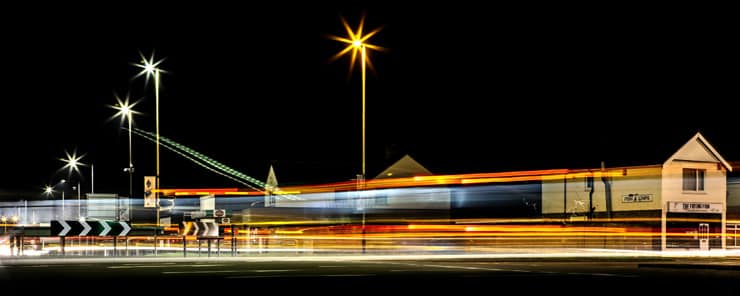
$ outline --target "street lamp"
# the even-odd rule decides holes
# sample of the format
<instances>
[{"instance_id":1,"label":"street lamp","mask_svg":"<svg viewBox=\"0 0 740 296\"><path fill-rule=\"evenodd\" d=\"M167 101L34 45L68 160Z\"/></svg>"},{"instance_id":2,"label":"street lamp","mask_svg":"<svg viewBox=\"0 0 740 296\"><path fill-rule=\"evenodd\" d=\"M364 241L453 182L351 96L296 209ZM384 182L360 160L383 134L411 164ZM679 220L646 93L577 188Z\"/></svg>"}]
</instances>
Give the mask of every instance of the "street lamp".
<instances>
[{"instance_id":1,"label":"street lamp","mask_svg":"<svg viewBox=\"0 0 740 296\"><path fill-rule=\"evenodd\" d=\"M359 51L360 57L362 80L362 172L363 179L366 173L366 143L365 129L366 115L366 110L365 106L366 98L366 67L373 69L372 63L367 56L367 49L382 51L383 47L365 43L368 39L378 33L383 28L378 28L364 35L363 36L364 18L364 14L355 33L343 17L342 22L347 33L348 37L342 37L331 35L328 38L348 44L343 50L333 56L330 60L335 60L352 51L350 66L350 73L352 72Z\"/></svg>"},{"instance_id":2,"label":"street lamp","mask_svg":"<svg viewBox=\"0 0 740 296\"><path fill-rule=\"evenodd\" d=\"M44 194L52 197L52 200L54 198L53 194L56 187L62 185L66 183L66 179L61 179L58 183L53 186L48 185L45 187ZM64 214L65 216L65 191L63 187L62 189L62 215L61 220L65 219Z\"/></svg>"},{"instance_id":3,"label":"street lamp","mask_svg":"<svg viewBox=\"0 0 740 296\"><path fill-rule=\"evenodd\" d=\"M68 175L72 175L72 172L77 172L81 180L81 174L78 166L83 166L86 164L81 163L80 160L84 155L77 156L75 150L72 155L65 151L67 158L65 159L59 159L67 163L61 169L68 168ZM77 184L78 196L78 220L82 219L81 210L81 204L80 183L79 179ZM63 201L62 204L62 218L65 218L64 212L65 208L64 203L64 189L62 192ZM63 179L62 182L66 182Z\"/></svg>"},{"instance_id":4,"label":"street lamp","mask_svg":"<svg viewBox=\"0 0 740 296\"><path fill-rule=\"evenodd\" d=\"M160 150L159 115L159 95L160 73L164 71L156 67L165 59L160 59L155 62L154 57L154 53L153 51L148 61L145 56L140 51L141 60L141 64L133 64L142 69L134 78L144 75L146 75L146 80L148 83L149 78L153 76L155 85L155 104L156 138L156 176L155 189L156 209L156 225L159 226L160 213L159 210L159 194L158 190L160 186Z\"/></svg>"},{"instance_id":5,"label":"street lamp","mask_svg":"<svg viewBox=\"0 0 740 296\"><path fill-rule=\"evenodd\" d=\"M360 55L362 86L362 161L361 174L357 176L358 193L365 189L366 161L366 68L368 66L373 69L372 63L367 56L367 49L381 51L385 49L382 47L366 43L368 39L379 32L382 28L376 28L363 36L364 18L364 14L355 33L346 21L342 16L342 22L347 33L348 37L342 37L331 35L328 38L347 44L345 48L333 56L330 60L335 60L351 51L350 74L352 71L359 51ZM362 250L365 254L365 226L366 206L363 194L358 194L358 200L361 204L362 216Z\"/></svg>"},{"instance_id":6,"label":"street lamp","mask_svg":"<svg viewBox=\"0 0 740 296\"><path fill-rule=\"evenodd\" d=\"M113 116L120 116L122 125L124 120L127 121L128 127L128 148L129 154L128 163L128 167L123 169L125 173L126 171L129 175L129 220L132 221L132 216L131 201L133 198L133 178L134 168L132 158L132 115L139 112L135 112L132 108L138 103L136 102L130 104L128 95L123 101L116 95L117 104L113 108L119 111ZM120 217L119 213L116 214Z\"/></svg>"}]
</instances>

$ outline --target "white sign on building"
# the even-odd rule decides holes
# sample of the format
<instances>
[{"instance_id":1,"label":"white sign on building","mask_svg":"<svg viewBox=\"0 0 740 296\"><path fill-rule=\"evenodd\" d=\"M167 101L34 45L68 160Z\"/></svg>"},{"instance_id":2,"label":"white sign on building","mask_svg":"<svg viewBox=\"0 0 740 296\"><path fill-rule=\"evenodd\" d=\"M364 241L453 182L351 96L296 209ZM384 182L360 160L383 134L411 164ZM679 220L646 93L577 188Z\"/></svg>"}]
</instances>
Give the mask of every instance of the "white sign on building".
<instances>
[{"instance_id":1,"label":"white sign on building","mask_svg":"<svg viewBox=\"0 0 740 296\"><path fill-rule=\"evenodd\" d=\"M669 205L668 212L683 213L722 213L722 203L698 202L669 202L668 205Z\"/></svg>"}]
</instances>

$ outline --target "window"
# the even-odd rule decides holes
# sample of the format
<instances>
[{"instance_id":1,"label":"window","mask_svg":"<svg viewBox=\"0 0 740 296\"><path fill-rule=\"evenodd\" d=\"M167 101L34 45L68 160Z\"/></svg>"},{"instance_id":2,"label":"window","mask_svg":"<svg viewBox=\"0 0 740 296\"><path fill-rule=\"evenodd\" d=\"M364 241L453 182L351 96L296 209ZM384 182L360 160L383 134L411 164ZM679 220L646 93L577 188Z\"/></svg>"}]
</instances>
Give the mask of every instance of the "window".
<instances>
[{"instance_id":1,"label":"window","mask_svg":"<svg viewBox=\"0 0 740 296\"><path fill-rule=\"evenodd\" d=\"M683 191L704 191L704 180L705 170L701 169L693 169L683 168Z\"/></svg>"}]
</instances>

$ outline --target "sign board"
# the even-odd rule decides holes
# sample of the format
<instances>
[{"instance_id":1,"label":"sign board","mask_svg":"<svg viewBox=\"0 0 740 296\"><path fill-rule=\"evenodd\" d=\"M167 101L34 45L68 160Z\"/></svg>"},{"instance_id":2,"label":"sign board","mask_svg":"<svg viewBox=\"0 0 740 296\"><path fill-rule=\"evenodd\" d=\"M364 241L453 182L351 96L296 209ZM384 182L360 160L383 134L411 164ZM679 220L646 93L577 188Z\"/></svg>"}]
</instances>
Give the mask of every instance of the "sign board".
<instances>
[{"instance_id":1,"label":"sign board","mask_svg":"<svg viewBox=\"0 0 740 296\"><path fill-rule=\"evenodd\" d=\"M130 213L129 204L128 206L129 199L119 199L118 202L118 217L117 221L129 221Z\"/></svg>"},{"instance_id":2,"label":"sign board","mask_svg":"<svg viewBox=\"0 0 740 296\"><path fill-rule=\"evenodd\" d=\"M156 195L154 191L156 188L156 176L144 176L144 208L156 208Z\"/></svg>"},{"instance_id":3,"label":"sign board","mask_svg":"<svg viewBox=\"0 0 740 296\"><path fill-rule=\"evenodd\" d=\"M119 199L117 194L95 193L96 194L89 193L87 196L87 215L86 215L88 219L92 218L92 220L117 220L116 205Z\"/></svg>"},{"instance_id":4,"label":"sign board","mask_svg":"<svg viewBox=\"0 0 740 296\"><path fill-rule=\"evenodd\" d=\"M226 210L224 209L215 209L213 212L213 217L225 217L226 215Z\"/></svg>"},{"instance_id":5,"label":"sign board","mask_svg":"<svg viewBox=\"0 0 740 296\"><path fill-rule=\"evenodd\" d=\"M180 232L180 235L193 235L201 237L219 237L219 225L215 222L183 222L183 226Z\"/></svg>"},{"instance_id":6,"label":"sign board","mask_svg":"<svg viewBox=\"0 0 740 296\"><path fill-rule=\"evenodd\" d=\"M124 221L75 221L54 220L50 221L51 235L54 236L127 236L131 229L130 225Z\"/></svg>"},{"instance_id":7,"label":"sign board","mask_svg":"<svg viewBox=\"0 0 740 296\"><path fill-rule=\"evenodd\" d=\"M160 225L169 226L171 223L171 217L161 217L160 220Z\"/></svg>"},{"instance_id":8,"label":"sign board","mask_svg":"<svg viewBox=\"0 0 740 296\"><path fill-rule=\"evenodd\" d=\"M646 194L633 193L625 195L621 196L623 197L622 201L623 203L644 202L652 202L653 200L653 195L651 194Z\"/></svg>"},{"instance_id":9,"label":"sign board","mask_svg":"<svg viewBox=\"0 0 740 296\"><path fill-rule=\"evenodd\" d=\"M189 211L191 212L185 212L187 213L184 215L189 215L193 219L205 217L206 215L205 211Z\"/></svg>"},{"instance_id":10,"label":"sign board","mask_svg":"<svg viewBox=\"0 0 740 296\"><path fill-rule=\"evenodd\" d=\"M668 212L683 213L722 213L722 203L696 202L668 202Z\"/></svg>"}]
</instances>

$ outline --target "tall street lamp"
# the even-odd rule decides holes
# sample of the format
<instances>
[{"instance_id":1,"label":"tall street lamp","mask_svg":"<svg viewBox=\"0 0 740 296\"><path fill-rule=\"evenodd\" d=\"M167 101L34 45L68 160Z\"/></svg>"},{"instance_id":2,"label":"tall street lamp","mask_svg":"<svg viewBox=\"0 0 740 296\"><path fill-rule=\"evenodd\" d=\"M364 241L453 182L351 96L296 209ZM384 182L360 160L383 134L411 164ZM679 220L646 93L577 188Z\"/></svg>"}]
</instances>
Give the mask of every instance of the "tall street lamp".
<instances>
[{"instance_id":1,"label":"tall street lamp","mask_svg":"<svg viewBox=\"0 0 740 296\"><path fill-rule=\"evenodd\" d=\"M378 33L383 28L378 28L363 35L364 20L364 14L355 33L343 17L342 20L343 24L348 36L342 37L331 35L328 38L347 44L345 48L333 56L330 60L335 60L351 51L350 74L352 71L359 52L360 56L362 85L362 168L361 173L364 179L366 172L366 138L365 134L366 110L365 106L366 98L366 67L373 69L372 63L367 55L367 49L379 51L386 50L382 47L366 43L368 39Z\"/></svg>"},{"instance_id":2,"label":"tall street lamp","mask_svg":"<svg viewBox=\"0 0 740 296\"><path fill-rule=\"evenodd\" d=\"M328 38L347 44L345 48L333 56L330 60L335 60L351 51L350 74L352 71L359 51L360 56L362 85L362 160L361 175L357 176L358 189L360 193L364 190L366 170L366 98L366 67L368 66L373 69L372 63L367 56L367 49L381 51L385 49L382 47L366 43L368 39L379 32L382 28L376 28L363 36L364 18L363 14L356 32L352 30L346 21L342 16L342 22L347 33L348 37L342 37L331 35ZM366 207L364 195L360 194L357 199L361 203L362 211L362 250L365 254L365 221Z\"/></svg>"},{"instance_id":3,"label":"tall street lamp","mask_svg":"<svg viewBox=\"0 0 740 296\"><path fill-rule=\"evenodd\" d=\"M156 180L155 185L156 215L156 225L159 226L160 219L159 198L159 194L158 190L160 186L160 150L159 115L159 95L160 73L164 71L156 67L165 59L160 59L155 62L154 56L154 52L153 52L148 60L142 53L140 53L141 59L141 63L134 65L142 69L134 78L144 75L146 75L146 81L148 81L150 77L154 77L155 89L155 104L156 138Z\"/></svg>"},{"instance_id":4,"label":"tall street lamp","mask_svg":"<svg viewBox=\"0 0 740 296\"><path fill-rule=\"evenodd\" d=\"M113 116L120 116L122 125L124 120L127 121L128 127L128 167L123 169L125 173L126 171L129 175L129 200L128 204L129 210L129 219L131 222L133 218L132 215L133 211L131 207L131 202L133 198L133 178L134 168L132 158L132 115L137 112L132 109L137 103L129 103L129 97L127 96L123 101L116 95L117 104L111 107L119 111Z\"/></svg>"},{"instance_id":5,"label":"tall street lamp","mask_svg":"<svg viewBox=\"0 0 740 296\"><path fill-rule=\"evenodd\" d=\"M68 175L72 175L72 172L77 172L80 178L82 177L78 166L82 166L86 165L82 163L81 164L80 159L84 157L84 154L79 156L76 155L76 151L71 154L65 151L67 159L59 159L67 163L61 168L63 169L68 168ZM77 184L78 194L78 220L82 219L81 210L81 196L79 190L80 185L80 181L78 179L78 186ZM62 216L64 220L65 214L64 189L62 192ZM66 181L62 180L62 184Z\"/></svg>"},{"instance_id":6,"label":"tall street lamp","mask_svg":"<svg viewBox=\"0 0 740 296\"><path fill-rule=\"evenodd\" d=\"M62 185L66 183L66 179L61 179L60 182L53 186L49 186L47 185L45 189L45 194L50 195L53 197L54 188L60 185ZM65 205L64 188L62 188L62 215L61 220L65 219L64 214L65 216Z\"/></svg>"}]
</instances>

